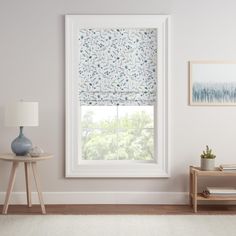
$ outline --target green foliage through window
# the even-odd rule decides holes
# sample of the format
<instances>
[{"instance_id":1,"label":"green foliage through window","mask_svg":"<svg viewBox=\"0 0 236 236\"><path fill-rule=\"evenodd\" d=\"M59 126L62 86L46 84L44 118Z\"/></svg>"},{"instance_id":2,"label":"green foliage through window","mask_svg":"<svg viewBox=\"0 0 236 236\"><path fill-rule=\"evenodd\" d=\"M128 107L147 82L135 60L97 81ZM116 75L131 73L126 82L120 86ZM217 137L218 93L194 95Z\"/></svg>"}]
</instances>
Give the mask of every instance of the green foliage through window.
<instances>
[{"instance_id":1,"label":"green foliage through window","mask_svg":"<svg viewBox=\"0 0 236 236\"><path fill-rule=\"evenodd\" d=\"M154 137L153 116L142 110L138 110L130 114L126 114L121 116L118 115L111 118L96 119L96 115L91 106L91 109L82 114L82 159L85 160L154 160Z\"/></svg>"}]
</instances>

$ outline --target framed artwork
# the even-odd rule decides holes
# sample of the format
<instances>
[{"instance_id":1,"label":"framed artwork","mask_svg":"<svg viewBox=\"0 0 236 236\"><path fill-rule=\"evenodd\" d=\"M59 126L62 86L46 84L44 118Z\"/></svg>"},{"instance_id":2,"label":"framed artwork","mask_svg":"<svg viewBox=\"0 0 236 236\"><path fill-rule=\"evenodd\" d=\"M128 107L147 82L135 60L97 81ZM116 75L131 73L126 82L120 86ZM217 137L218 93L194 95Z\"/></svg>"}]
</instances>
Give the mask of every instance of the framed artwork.
<instances>
[{"instance_id":1,"label":"framed artwork","mask_svg":"<svg viewBox=\"0 0 236 236\"><path fill-rule=\"evenodd\" d=\"M169 177L170 173L169 154L169 127L169 112L170 38L170 16L166 15L67 15L65 19L66 27L65 31L66 41L66 178L91 178L95 177L106 178L132 178ZM144 122L145 129L138 127L142 122L130 122L131 112L142 115L142 119L151 119L151 126ZM141 109L147 109L150 113L137 112ZM141 130L141 136L137 130ZM139 144L140 149L136 148ZM132 142L133 146L128 144Z\"/></svg>"},{"instance_id":2,"label":"framed artwork","mask_svg":"<svg viewBox=\"0 0 236 236\"><path fill-rule=\"evenodd\" d=\"M236 62L218 61L189 61L189 77L190 101L190 105L206 105L210 106L231 105L236 105Z\"/></svg>"}]
</instances>

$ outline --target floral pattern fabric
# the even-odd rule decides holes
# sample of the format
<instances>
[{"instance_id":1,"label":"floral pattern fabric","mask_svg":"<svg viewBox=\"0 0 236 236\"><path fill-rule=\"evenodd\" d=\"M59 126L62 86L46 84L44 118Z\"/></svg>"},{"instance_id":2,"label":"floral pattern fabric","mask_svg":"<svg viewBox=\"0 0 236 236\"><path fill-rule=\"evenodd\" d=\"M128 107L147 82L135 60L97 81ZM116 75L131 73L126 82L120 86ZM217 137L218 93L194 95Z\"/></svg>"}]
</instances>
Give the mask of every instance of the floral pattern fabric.
<instances>
[{"instance_id":1,"label":"floral pattern fabric","mask_svg":"<svg viewBox=\"0 0 236 236\"><path fill-rule=\"evenodd\" d=\"M82 105L152 105L155 103L157 94L157 30L150 28L136 28L134 29L80 29L78 32L79 54L78 71L78 81L79 99Z\"/></svg>"}]
</instances>

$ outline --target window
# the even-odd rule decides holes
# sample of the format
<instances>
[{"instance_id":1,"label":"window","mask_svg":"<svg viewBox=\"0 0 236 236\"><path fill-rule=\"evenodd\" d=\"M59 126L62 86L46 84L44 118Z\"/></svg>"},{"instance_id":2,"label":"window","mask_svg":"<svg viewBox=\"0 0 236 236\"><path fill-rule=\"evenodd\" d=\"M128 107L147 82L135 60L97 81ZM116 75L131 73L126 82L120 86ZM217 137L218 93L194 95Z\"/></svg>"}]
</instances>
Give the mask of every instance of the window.
<instances>
[{"instance_id":1,"label":"window","mask_svg":"<svg viewBox=\"0 0 236 236\"><path fill-rule=\"evenodd\" d=\"M66 68L67 77L66 86L66 176L71 177L165 177L169 176L168 141L168 59L168 49L169 17L165 16L70 16L66 17L66 47L67 51Z\"/></svg>"},{"instance_id":2,"label":"window","mask_svg":"<svg viewBox=\"0 0 236 236\"><path fill-rule=\"evenodd\" d=\"M81 152L81 156L82 160L122 160L145 161L154 161L154 131L153 106L81 106L81 113L82 118L81 123L82 127L81 138L82 145Z\"/></svg>"}]
</instances>

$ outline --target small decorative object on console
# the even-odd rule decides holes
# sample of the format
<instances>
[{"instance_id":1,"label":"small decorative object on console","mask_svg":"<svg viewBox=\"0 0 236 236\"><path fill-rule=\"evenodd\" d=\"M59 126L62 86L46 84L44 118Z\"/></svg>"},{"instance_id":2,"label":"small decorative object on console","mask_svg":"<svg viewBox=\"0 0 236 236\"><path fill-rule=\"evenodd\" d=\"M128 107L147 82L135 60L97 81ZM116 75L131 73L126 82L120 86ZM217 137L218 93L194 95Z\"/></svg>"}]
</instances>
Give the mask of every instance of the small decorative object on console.
<instances>
[{"instance_id":1,"label":"small decorative object on console","mask_svg":"<svg viewBox=\"0 0 236 236\"><path fill-rule=\"evenodd\" d=\"M202 196L206 198L209 198L210 196L210 192L208 190L204 190L202 193Z\"/></svg>"},{"instance_id":2,"label":"small decorative object on console","mask_svg":"<svg viewBox=\"0 0 236 236\"><path fill-rule=\"evenodd\" d=\"M206 149L201 155L201 170L208 171L216 170L215 169L215 160L216 156L212 153L212 149L209 149L208 145L207 144Z\"/></svg>"},{"instance_id":3,"label":"small decorative object on console","mask_svg":"<svg viewBox=\"0 0 236 236\"><path fill-rule=\"evenodd\" d=\"M222 171L226 171L231 172L232 171L236 171L236 164L223 164L219 166L219 169Z\"/></svg>"},{"instance_id":4,"label":"small decorative object on console","mask_svg":"<svg viewBox=\"0 0 236 236\"><path fill-rule=\"evenodd\" d=\"M44 152L43 149L38 146L34 146L34 147L30 149L29 154L31 157L37 157L41 156Z\"/></svg>"}]
</instances>

